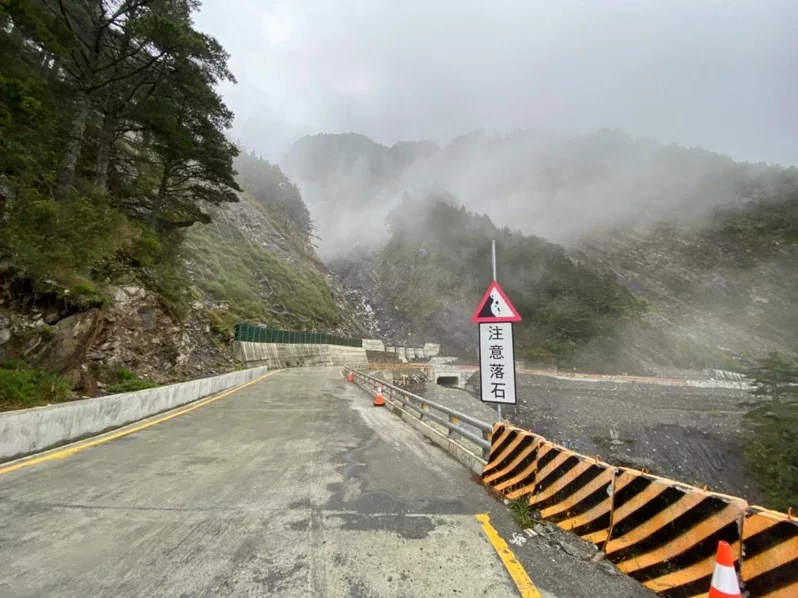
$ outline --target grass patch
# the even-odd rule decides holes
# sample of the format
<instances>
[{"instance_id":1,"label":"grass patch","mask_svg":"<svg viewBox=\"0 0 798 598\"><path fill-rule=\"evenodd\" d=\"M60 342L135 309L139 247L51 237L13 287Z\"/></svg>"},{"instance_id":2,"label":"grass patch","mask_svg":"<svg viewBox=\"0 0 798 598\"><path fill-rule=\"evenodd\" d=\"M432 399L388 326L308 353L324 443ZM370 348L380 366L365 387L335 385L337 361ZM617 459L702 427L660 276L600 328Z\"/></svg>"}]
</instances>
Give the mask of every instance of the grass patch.
<instances>
[{"instance_id":1,"label":"grass patch","mask_svg":"<svg viewBox=\"0 0 798 598\"><path fill-rule=\"evenodd\" d=\"M31 368L18 360L11 360L0 365L0 411L21 409L66 401L74 398L69 380L64 377L49 371Z\"/></svg>"},{"instance_id":2,"label":"grass patch","mask_svg":"<svg viewBox=\"0 0 798 598\"><path fill-rule=\"evenodd\" d=\"M513 518L517 525L523 529L530 528L536 523L536 519L534 516L534 510L529 503L529 499L525 497L510 500L509 508Z\"/></svg>"},{"instance_id":3,"label":"grass patch","mask_svg":"<svg viewBox=\"0 0 798 598\"><path fill-rule=\"evenodd\" d=\"M157 387L157 383L140 377L132 371L124 369L120 369L113 375L116 381L108 385L106 389L110 394L114 394L137 391Z\"/></svg>"}]
</instances>

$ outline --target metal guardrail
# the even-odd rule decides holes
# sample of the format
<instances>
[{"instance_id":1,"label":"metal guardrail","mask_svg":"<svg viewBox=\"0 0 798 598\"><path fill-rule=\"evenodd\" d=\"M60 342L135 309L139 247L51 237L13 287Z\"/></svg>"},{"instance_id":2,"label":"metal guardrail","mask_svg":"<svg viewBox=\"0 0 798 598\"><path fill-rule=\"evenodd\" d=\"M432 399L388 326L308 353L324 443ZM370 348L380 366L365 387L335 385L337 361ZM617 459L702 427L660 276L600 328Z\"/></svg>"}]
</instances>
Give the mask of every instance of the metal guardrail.
<instances>
[{"instance_id":1,"label":"metal guardrail","mask_svg":"<svg viewBox=\"0 0 798 598\"><path fill-rule=\"evenodd\" d=\"M383 370L406 369L429 370L433 370L436 366L427 363L411 364L387 362L370 362L368 366L370 370Z\"/></svg>"},{"instance_id":2,"label":"metal guardrail","mask_svg":"<svg viewBox=\"0 0 798 598\"><path fill-rule=\"evenodd\" d=\"M463 413L439 404L409 392L377 378L347 367L345 372L354 374L355 382L368 387L375 391L378 386L382 386L385 398L400 402L405 409L417 413L421 422L425 419L438 423L447 429L449 437L454 439L459 436L472 442L482 449L482 458L487 460L490 453L493 425ZM463 427L461 423L467 424L479 430L481 435L475 433Z\"/></svg>"}]
</instances>

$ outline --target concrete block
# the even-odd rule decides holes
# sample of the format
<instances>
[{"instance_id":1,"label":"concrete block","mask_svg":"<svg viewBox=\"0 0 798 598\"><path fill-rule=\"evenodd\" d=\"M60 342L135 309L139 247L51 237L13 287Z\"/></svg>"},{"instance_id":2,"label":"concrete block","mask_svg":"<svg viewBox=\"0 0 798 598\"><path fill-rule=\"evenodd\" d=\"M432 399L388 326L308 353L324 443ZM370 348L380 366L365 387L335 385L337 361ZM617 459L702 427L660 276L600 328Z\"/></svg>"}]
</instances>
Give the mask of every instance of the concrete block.
<instances>
[{"instance_id":1,"label":"concrete block","mask_svg":"<svg viewBox=\"0 0 798 598\"><path fill-rule=\"evenodd\" d=\"M438 356L440 353L440 344L430 343L426 343L423 348L423 358L430 358Z\"/></svg>"},{"instance_id":2,"label":"concrete block","mask_svg":"<svg viewBox=\"0 0 798 598\"><path fill-rule=\"evenodd\" d=\"M251 369L145 390L71 402L43 407L0 413L0 462L25 456L106 432L254 380L267 372L268 367L256 367Z\"/></svg>"}]
</instances>

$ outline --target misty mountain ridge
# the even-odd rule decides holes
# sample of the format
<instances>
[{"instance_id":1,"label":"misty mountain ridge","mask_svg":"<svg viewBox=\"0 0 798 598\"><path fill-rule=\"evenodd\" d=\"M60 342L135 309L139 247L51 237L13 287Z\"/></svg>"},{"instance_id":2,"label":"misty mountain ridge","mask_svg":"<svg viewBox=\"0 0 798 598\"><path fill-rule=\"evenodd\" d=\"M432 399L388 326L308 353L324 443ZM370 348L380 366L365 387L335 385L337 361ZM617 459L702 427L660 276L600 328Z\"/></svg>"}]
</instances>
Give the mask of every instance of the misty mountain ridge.
<instances>
[{"instance_id":1,"label":"misty mountain ridge","mask_svg":"<svg viewBox=\"0 0 798 598\"><path fill-rule=\"evenodd\" d=\"M382 236L387 206L395 205L403 192L418 193L443 190L453 193L469 209L487 214L500 226L509 226L568 246L590 233L664 219L677 220L684 226L696 223L717 205L749 201L755 190L773 176L791 170L763 164L742 163L703 149L664 145L645 139L635 139L621 132L605 130L586 136L561 136L530 129L502 136L476 132L456 138L442 148L431 142L404 142L387 148L360 134L306 136L295 143L283 161L284 170L299 186L317 221L328 223L320 226L321 252L328 254L356 239L377 238ZM355 213L342 217L350 205ZM370 208L368 218L363 214L365 205Z\"/></svg>"},{"instance_id":2,"label":"misty mountain ridge","mask_svg":"<svg viewBox=\"0 0 798 598\"><path fill-rule=\"evenodd\" d=\"M702 367L708 362L727 363L730 368L768 350L792 350L794 343L789 333L798 321L794 298L798 296L797 270L798 173L792 168L738 162L703 149L689 149L635 139L614 130L583 136L554 136L534 131L524 131L501 137L478 132L460 137L442 148L428 142L386 148L361 135L322 135L300 139L285 159L285 168L296 180L319 227L322 255L339 271L344 260L334 259L354 244L380 246L382 253L372 267L386 264L386 251L403 242L385 224L393 208L409 198L435 198L489 217L499 231L503 227L557 242L566 248L568 258L584 270L619 282L646 305L643 316L614 321L612 336L621 348L611 362L632 369ZM592 341L568 352L570 361L601 367L600 352ZM441 221L437 230L418 226L429 238L415 236L418 248L425 250L449 223ZM471 266L464 257L458 264L448 263L446 276L467 271ZM423 331L423 317L399 327L412 336ZM389 312L401 311L399 298L388 296ZM425 272L427 281L437 278L432 271Z\"/></svg>"}]
</instances>

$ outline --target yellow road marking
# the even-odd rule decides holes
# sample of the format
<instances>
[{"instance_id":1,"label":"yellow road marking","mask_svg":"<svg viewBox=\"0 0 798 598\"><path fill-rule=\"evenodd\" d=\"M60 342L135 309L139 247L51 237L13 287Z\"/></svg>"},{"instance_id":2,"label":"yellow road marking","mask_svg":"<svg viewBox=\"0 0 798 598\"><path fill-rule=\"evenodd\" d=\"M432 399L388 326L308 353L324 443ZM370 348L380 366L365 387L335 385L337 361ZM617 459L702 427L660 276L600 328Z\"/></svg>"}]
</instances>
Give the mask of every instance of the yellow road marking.
<instances>
[{"instance_id":1,"label":"yellow road marking","mask_svg":"<svg viewBox=\"0 0 798 598\"><path fill-rule=\"evenodd\" d=\"M507 570L517 587L522 598L542 598L540 593L525 570L507 544L490 522L490 518L488 514L478 514L474 516L481 523L483 530L496 551L500 557Z\"/></svg>"},{"instance_id":2,"label":"yellow road marking","mask_svg":"<svg viewBox=\"0 0 798 598\"><path fill-rule=\"evenodd\" d=\"M172 419L219 400L268 377L278 373L284 370L277 370L266 374L240 386L197 402L188 407L140 425L78 444L44 455L27 459L5 467L0 467L0 475L45 462L65 458L92 447L142 430Z\"/></svg>"}]
</instances>

